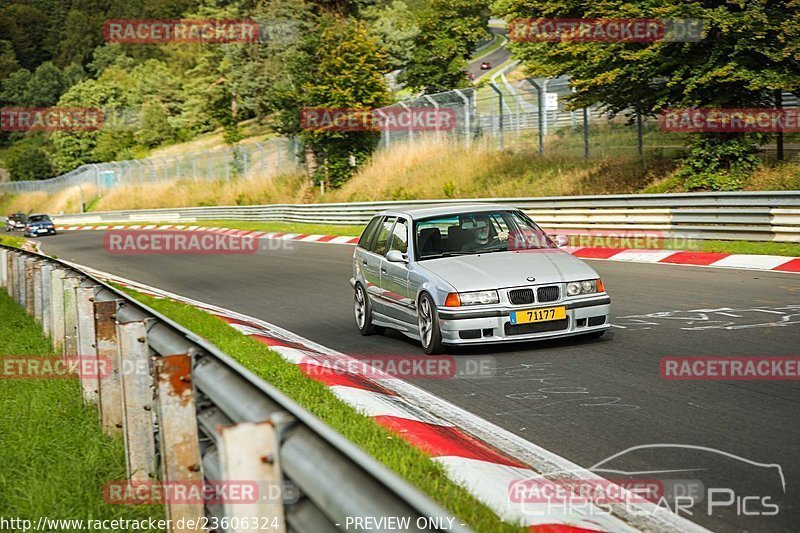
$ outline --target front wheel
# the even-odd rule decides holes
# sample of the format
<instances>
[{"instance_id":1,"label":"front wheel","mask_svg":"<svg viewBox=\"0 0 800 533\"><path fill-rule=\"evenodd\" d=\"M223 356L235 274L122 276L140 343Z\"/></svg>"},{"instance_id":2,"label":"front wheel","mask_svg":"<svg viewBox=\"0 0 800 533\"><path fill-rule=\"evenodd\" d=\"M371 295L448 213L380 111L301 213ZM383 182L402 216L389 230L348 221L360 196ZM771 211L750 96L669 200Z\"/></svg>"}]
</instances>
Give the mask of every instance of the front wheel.
<instances>
[{"instance_id":1,"label":"front wheel","mask_svg":"<svg viewBox=\"0 0 800 533\"><path fill-rule=\"evenodd\" d=\"M442 338L435 304L430 296L426 292L420 297L419 304L418 315L419 333L422 346L425 353L431 355L440 353L442 350Z\"/></svg>"},{"instance_id":2,"label":"front wheel","mask_svg":"<svg viewBox=\"0 0 800 533\"><path fill-rule=\"evenodd\" d=\"M365 291L361 284L356 284L354 300L354 307L356 324L361 334L365 336L383 332L384 328L377 326L372 323L372 309L369 300Z\"/></svg>"}]
</instances>

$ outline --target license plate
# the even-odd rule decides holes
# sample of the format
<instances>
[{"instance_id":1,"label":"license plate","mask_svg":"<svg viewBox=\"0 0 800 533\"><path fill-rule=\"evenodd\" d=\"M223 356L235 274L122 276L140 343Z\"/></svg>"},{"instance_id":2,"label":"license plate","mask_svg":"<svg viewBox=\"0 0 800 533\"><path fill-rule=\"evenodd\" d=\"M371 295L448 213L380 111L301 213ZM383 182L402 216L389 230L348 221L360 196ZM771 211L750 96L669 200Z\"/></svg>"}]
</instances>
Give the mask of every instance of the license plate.
<instances>
[{"instance_id":1,"label":"license plate","mask_svg":"<svg viewBox=\"0 0 800 533\"><path fill-rule=\"evenodd\" d=\"M40 233L46 233L47 231L47 229L45 228L41 228L37 229L37 232Z\"/></svg>"},{"instance_id":2,"label":"license plate","mask_svg":"<svg viewBox=\"0 0 800 533\"><path fill-rule=\"evenodd\" d=\"M531 309L511 312L510 316L511 324L523 324L527 323L551 321L565 319L566 317L566 309L563 305L559 307L545 308Z\"/></svg>"}]
</instances>

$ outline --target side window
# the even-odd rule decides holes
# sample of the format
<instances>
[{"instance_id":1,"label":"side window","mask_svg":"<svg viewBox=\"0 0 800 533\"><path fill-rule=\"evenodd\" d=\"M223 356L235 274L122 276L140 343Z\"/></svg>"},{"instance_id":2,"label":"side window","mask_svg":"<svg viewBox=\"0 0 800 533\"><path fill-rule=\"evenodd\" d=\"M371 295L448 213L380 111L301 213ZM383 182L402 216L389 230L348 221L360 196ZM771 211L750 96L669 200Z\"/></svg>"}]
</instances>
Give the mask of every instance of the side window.
<instances>
[{"instance_id":1,"label":"side window","mask_svg":"<svg viewBox=\"0 0 800 533\"><path fill-rule=\"evenodd\" d=\"M369 245L382 217L378 216L373 218L368 224L361 236L358 242L358 247L366 249L369 249Z\"/></svg>"},{"instance_id":2,"label":"side window","mask_svg":"<svg viewBox=\"0 0 800 533\"><path fill-rule=\"evenodd\" d=\"M395 221L395 217L387 217L382 223L379 228L373 251L375 253L379 255L384 255L387 251L388 240L392 230Z\"/></svg>"},{"instance_id":3,"label":"side window","mask_svg":"<svg viewBox=\"0 0 800 533\"><path fill-rule=\"evenodd\" d=\"M407 253L408 245L408 223L405 219L398 218L397 222L394 227L392 233L392 238L390 244L390 250L397 250L404 254Z\"/></svg>"}]
</instances>

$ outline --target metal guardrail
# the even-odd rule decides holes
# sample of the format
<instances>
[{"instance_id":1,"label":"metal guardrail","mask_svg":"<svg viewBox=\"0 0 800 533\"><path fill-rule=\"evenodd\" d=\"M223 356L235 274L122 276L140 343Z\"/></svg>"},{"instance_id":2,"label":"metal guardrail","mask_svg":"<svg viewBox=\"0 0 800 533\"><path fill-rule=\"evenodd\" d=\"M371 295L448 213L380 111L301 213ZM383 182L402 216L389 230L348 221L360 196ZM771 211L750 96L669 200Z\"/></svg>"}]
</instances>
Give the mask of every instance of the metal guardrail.
<instances>
[{"instance_id":1,"label":"metal guardrail","mask_svg":"<svg viewBox=\"0 0 800 533\"><path fill-rule=\"evenodd\" d=\"M155 311L70 264L34 253L0 245L0 285L42 325L44 332L52 338L54 348L71 357L97 365L109 360L113 371L92 377L83 374L80 380L84 401L98 405L103 431L123 433L129 482L160 480L163 484L249 481L280 488L280 496L246 503L167 503L167 517L173 520L171 531L196 530L174 526L180 518L227 517L226 531L247 531L246 524L233 518L260 517L275 531L318 532L345 530L347 517L410 517L409 531L418 531L417 518L447 517L443 509L307 411L213 345ZM470 531L458 525L456 531Z\"/></svg>"},{"instance_id":2,"label":"metal guardrail","mask_svg":"<svg viewBox=\"0 0 800 533\"><path fill-rule=\"evenodd\" d=\"M282 204L251 206L219 206L101 212L56 216L55 220L59 225L144 222L190 223L206 220L271 221L334 224L364 224L380 210L444 203L454 205L476 202L510 204L522 209L546 229L556 231L639 231L658 232L665 237L676 238L800 242L800 191L769 191L761 192L651 194L590 196L398 201L316 204Z\"/></svg>"}]
</instances>

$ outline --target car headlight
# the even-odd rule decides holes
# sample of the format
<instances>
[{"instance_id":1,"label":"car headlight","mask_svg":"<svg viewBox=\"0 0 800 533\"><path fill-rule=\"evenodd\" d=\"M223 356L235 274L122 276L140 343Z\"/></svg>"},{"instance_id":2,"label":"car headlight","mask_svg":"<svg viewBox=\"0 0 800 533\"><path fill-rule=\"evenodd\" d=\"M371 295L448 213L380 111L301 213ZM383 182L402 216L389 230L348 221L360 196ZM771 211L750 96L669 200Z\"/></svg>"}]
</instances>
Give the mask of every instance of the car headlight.
<instances>
[{"instance_id":1,"label":"car headlight","mask_svg":"<svg viewBox=\"0 0 800 533\"><path fill-rule=\"evenodd\" d=\"M449 293L445 302L445 306L450 307L477 305L495 304L499 303L499 298L497 290L491 290L487 291L479 291L459 293Z\"/></svg>"},{"instance_id":2,"label":"car headlight","mask_svg":"<svg viewBox=\"0 0 800 533\"><path fill-rule=\"evenodd\" d=\"M595 279L593 280L588 280L568 283L566 290L568 296L576 296L582 294L587 294L604 292L603 282L599 279Z\"/></svg>"}]
</instances>

